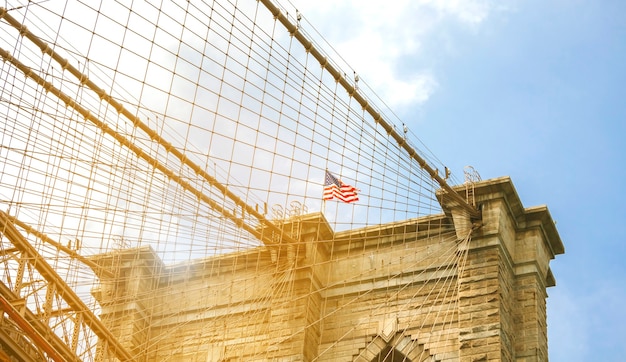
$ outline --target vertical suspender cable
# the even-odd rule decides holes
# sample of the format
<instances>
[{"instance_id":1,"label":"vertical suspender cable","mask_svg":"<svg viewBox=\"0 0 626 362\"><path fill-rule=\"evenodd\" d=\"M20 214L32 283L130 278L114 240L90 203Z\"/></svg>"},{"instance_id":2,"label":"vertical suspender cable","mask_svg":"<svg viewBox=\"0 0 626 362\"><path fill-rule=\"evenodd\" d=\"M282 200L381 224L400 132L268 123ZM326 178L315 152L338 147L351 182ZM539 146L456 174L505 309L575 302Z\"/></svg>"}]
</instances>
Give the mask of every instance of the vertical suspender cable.
<instances>
[{"instance_id":1,"label":"vertical suspender cable","mask_svg":"<svg viewBox=\"0 0 626 362\"><path fill-rule=\"evenodd\" d=\"M471 205L449 186L445 180L417 153L415 149L408 144L402 135L401 136L365 98L346 78L341 72L328 62L328 60L299 29L297 25L291 23L289 19L275 6L271 0L260 0L268 9L273 15L277 19L286 27L287 31L299 41L304 46L305 50L316 58L321 66L329 72L343 87L373 118L378 123L386 130L409 155L412 158L436 181L446 193L446 195L453 199L474 218L480 218L480 214L478 210Z\"/></svg>"}]
</instances>

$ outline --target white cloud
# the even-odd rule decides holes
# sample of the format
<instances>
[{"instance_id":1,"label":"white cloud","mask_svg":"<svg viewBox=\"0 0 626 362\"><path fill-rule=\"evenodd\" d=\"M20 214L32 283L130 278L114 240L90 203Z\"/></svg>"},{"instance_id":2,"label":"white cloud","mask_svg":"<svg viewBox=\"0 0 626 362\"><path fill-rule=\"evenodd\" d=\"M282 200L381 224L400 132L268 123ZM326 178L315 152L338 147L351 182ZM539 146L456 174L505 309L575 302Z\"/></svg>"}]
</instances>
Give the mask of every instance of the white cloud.
<instances>
[{"instance_id":1,"label":"white cloud","mask_svg":"<svg viewBox=\"0 0 626 362\"><path fill-rule=\"evenodd\" d=\"M437 9L440 13L451 15L458 18L462 22L473 25L483 22L488 16L493 7L492 1L484 0L449 0L445 1L431 0L425 0L424 2Z\"/></svg>"},{"instance_id":2,"label":"white cloud","mask_svg":"<svg viewBox=\"0 0 626 362\"><path fill-rule=\"evenodd\" d=\"M304 16L305 20L317 29L346 62L389 106L394 107L425 103L437 88L436 69L420 69L416 66L404 71L399 69L401 61L419 61L432 60L433 54L424 54L423 44L439 30L451 21L473 29L480 25L496 7L490 0L421 0L417 1L405 0L394 1L393 3L369 0L322 0L314 2L299 0L293 3ZM304 23L304 27L311 25ZM344 69L347 73L351 69Z\"/></svg>"}]
</instances>

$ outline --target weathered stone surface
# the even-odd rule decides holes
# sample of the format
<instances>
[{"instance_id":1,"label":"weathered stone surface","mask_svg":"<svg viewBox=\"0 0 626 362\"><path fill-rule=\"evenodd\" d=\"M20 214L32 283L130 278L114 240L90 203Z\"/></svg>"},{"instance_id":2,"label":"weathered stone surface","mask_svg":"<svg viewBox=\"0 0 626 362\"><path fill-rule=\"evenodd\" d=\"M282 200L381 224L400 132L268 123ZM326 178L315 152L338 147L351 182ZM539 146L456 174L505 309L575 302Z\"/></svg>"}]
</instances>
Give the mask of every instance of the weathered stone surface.
<instances>
[{"instance_id":1,"label":"weathered stone surface","mask_svg":"<svg viewBox=\"0 0 626 362\"><path fill-rule=\"evenodd\" d=\"M442 198L445 214L333 234L322 214L313 214L286 221L283 227L300 236L297 245L272 245L175 266L164 266L150 249L133 249L91 258L115 274L115 278L102 277L100 288L93 291L102 306L102 319L123 344L136 354L138 361L167 360L194 361L371 361L391 352L412 360L461 361L547 361L546 288L554 283L548 262L564 249L547 209L543 207L524 209L509 179L502 178L476 183L474 194L482 213L481 227ZM460 242L473 229L469 243Z\"/></svg>"}]
</instances>

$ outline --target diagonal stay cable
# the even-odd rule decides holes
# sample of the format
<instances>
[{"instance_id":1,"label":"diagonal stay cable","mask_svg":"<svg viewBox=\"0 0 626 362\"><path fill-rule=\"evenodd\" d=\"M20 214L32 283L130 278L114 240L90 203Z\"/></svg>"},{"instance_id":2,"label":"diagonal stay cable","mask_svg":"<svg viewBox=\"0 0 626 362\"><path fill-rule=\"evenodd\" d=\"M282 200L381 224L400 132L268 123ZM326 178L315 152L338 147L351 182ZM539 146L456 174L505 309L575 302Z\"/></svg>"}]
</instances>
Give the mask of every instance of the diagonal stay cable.
<instances>
[{"instance_id":1,"label":"diagonal stay cable","mask_svg":"<svg viewBox=\"0 0 626 362\"><path fill-rule=\"evenodd\" d=\"M278 20L284 25L288 32L302 44L306 51L310 53L320 64L323 68L331 74L334 78L347 92L352 97L360 104L365 111L373 117L374 121L380 124L387 132L399 145L403 149L440 185L443 190L463 208L474 218L480 218L480 214L478 210L467 202L464 198L454 191L442 177L438 175L437 170L433 169L401 135L383 117L374 107L346 78L337 68L330 63L328 58L315 47L312 41L308 40L307 38L297 25L292 23L271 0L260 0L274 16Z\"/></svg>"},{"instance_id":2,"label":"diagonal stay cable","mask_svg":"<svg viewBox=\"0 0 626 362\"><path fill-rule=\"evenodd\" d=\"M135 360L128 350L119 342L105 326L101 320L93 313L54 269L53 267L44 260L37 251L19 231L14 225L8 215L0 210L0 229L5 236L9 239L16 248L22 252L44 278L50 283L54 283L59 291L61 296L73 310L83 315L84 321L98 337L108 342L110 350L121 360L126 361L131 361Z\"/></svg>"},{"instance_id":3,"label":"diagonal stay cable","mask_svg":"<svg viewBox=\"0 0 626 362\"><path fill-rule=\"evenodd\" d=\"M200 166L192 161L182 152L176 148L134 115L120 103L89 79L87 75L81 72L56 52L45 42L31 32L22 24L10 15L4 8L0 8L0 16L24 36L40 48L43 53L48 55L61 65L62 69L66 70L78 79L82 85L86 86L98 95L103 100L132 122L135 127L143 131L154 141L163 147L183 164L190 168L198 175L212 186L219 190L224 196L231 200L246 213L256 218L262 227L256 228L246 223L243 218L239 218L210 197L202 192L130 141L114 130L52 84L33 72L30 68L15 58L6 50L0 48L0 56L17 68L47 91L52 93L67 104L66 105L78 111L85 119L90 121L121 144L133 151L137 156L150 164L174 181L206 203L212 208L223 215L235 224L269 245L275 243L272 239L272 233L263 232L266 228L280 235L285 242L294 243L293 239L270 221L213 177Z\"/></svg>"}]
</instances>

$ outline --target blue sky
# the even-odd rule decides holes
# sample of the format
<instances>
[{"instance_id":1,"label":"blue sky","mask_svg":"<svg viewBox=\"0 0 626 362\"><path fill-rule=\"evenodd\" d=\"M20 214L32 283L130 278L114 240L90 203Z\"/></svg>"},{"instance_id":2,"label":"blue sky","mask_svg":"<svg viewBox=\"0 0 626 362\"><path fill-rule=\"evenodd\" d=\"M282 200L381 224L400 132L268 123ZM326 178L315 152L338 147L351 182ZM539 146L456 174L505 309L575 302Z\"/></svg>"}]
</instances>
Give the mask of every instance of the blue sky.
<instances>
[{"instance_id":1,"label":"blue sky","mask_svg":"<svg viewBox=\"0 0 626 362\"><path fill-rule=\"evenodd\" d=\"M429 148L462 181L464 165L472 165L484 179L507 175L511 177L525 206L547 204L565 245L566 253L557 257L551 264L558 286L549 289L548 310L549 351L552 361L620 361L626 356L626 310L623 306L626 299L626 227L626 197L622 186L626 177L626 147L623 140L626 133L626 0L392 0L291 0L304 16L302 28L311 34L315 27L359 75L360 83L369 85ZM91 44L77 41L75 33L71 41L76 44ZM96 52L105 53L105 49L94 48Z\"/></svg>"},{"instance_id":2,"label":"blue sky","mask_svg":"<svg viewBox=\"0 0 626 362\"><path fill-rule=\"evenodd\" d=\"M551 263L558 285L549 289L548 308L549 353L552 361L621 361L626 353L626 310L623 306L626 299L626 248L624 180L626 176L626 147L623 140L626 134L626 2L589 0L523 1L398 1L390 2L358 1L323 1L312 3L302 0L293 4L324 37L429 148L461 179L464 165L472 165L484 179L507 175L511 177L525 206L548 204L567 251Z\"/></svg>"}]
</instances>

